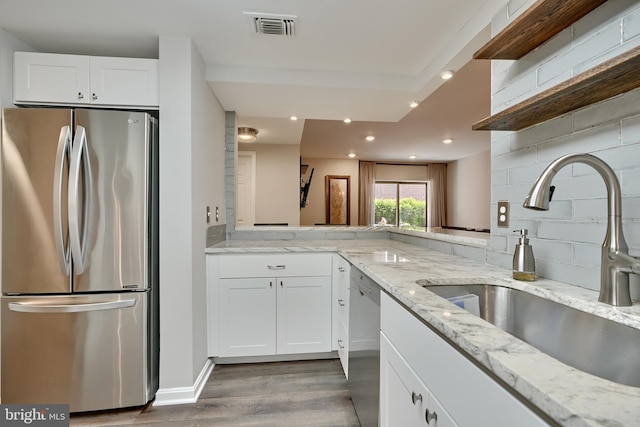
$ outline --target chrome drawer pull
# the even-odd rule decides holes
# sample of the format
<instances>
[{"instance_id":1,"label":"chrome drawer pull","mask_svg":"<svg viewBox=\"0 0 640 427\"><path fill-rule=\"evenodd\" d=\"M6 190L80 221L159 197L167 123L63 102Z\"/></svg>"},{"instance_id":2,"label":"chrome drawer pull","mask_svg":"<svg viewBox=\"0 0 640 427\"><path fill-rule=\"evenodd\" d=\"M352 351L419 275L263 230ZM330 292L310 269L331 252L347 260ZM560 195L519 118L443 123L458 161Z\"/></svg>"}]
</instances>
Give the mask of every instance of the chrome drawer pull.
<instances>
[{"instance_id":1,"label":"chrome drawer pull","mask_svg":"<svg viewBox=\"0 0 640 427\"><path fill-rule=\"evenodd\" d=\"M282 270L286 269L286 265L269 265L267 266L269 270Z\"/></svg>"},{"instance_id":2,"label":"chrome drawer pull","mask_svg":"<svg viewBox=\"0 0 640 427\"><path fill-rule=\"evenodd\" d=\"M427 407L425 414L425 419L428 425L430 425L431 421L433 420L437 422L437 415L436 411L430 412Z\"/></svg>"}]
</instances>

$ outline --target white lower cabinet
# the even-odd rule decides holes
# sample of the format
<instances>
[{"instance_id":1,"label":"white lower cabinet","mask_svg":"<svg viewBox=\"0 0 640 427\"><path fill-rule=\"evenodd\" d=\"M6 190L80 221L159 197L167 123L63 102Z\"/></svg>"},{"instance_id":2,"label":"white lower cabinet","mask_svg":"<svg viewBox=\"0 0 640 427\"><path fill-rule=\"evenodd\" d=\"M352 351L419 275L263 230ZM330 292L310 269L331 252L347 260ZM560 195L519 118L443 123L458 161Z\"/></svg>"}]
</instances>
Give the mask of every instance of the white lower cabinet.
<instances>
[{"instance_id":1,"label":"white lower cabinet","mask_svg":"<svg viewBox=\"0 0 640 427\"><path fill-rule=\"evenodd\" d=\"M381 385L380 402L381 426L450 426L471 427L481 426L502 427L540 427L549 425L531 409L411 313L403 306L383 292L381 296L381 355ZM426 423L429 413L435 413L438 420L432 415L431 423ZM421 395L422 401L414 394Z\"/></svg>"},{"instance_id":2,"label":"white lower cabinet","mask_svg":"<svg viewBox=\"0 0 640 427\"><path fill-rule=\"evenodd\" d=\"M220 356L247 356L276 354L276 291L274 287L274 279L223 279L219 281L220 310L219 315L220 344L219 349Z\"/></svg>"},{"instance_id":3,"label":"white lower cabinet","mask_svg":"<svg viewBox=\"0 0 640 427\"><path fill-rule=\"evenodd\" d=\"M333 282L333 345L332 349L337 351L346 377L348 378L348 365L349 337L348 333L349 327L349 307L350 285L350 263L337 254L334 257Z\"/></svg>"},{"instance_id":4,"label":"white lower cabinet","mask_svg":"<svg viewBox=\"0 0 640 427\"><path fill-rule=\"evenodd\" d=\"M331 352L331 277L298 277L296 278L277 279L277 343L276 354L289 354L323 352Z\"/></svg>"},{"instance_id":5,"label":"white lower cabinet","mask_svg":"<svg viewBox=\"0 0 640 427\"><path fill-rule=\"evenodd\" d=\"M411 368L406 361L389 341L383 333L381 333L380 348L381 371L380 380L380 397L382 404L380 410L380 426L422 427L426 426L451 427L456 427L457 425Z\"/></svg>"},{"instance_id":6,"label":"white lower cabinet","mask_svg":"<svg viewBox=\"0 0 640 427\"><path fill-rule=\"evenodd\" d=\"M219 352L221 357L227 357L326 352L331 351L331 277L308 277L276 278L256 278L220 279L220 345Z\"/></svg>"},{"instance_id":7,"label":"white lower cabinet","mask_svg":"<svg viewBox=\"0 0 640 427\"><path fill-rule=\"evenodd\" d=\"M330 254L312 255L266 255L225 255L208 257L209 293L209 356L230 357L259 356L330 352L332 348L332 283ZM314 274L325 274L314 276L297 276L305 271ZM268 277L253 277L261 274Z\"/></svg>"}]
</instances>

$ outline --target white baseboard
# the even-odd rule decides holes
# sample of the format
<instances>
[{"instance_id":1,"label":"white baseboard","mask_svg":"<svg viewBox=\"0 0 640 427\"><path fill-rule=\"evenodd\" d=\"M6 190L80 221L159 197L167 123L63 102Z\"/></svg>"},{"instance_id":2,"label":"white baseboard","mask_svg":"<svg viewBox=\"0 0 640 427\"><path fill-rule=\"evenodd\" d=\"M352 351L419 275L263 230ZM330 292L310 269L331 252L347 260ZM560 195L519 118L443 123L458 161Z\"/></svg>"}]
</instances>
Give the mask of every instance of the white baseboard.
<instances>
[{"instance_id":1,"label":"white baseboard","mask_svg":"<svg viewBox=\"0 0 640 427\"><path fill-rule=\"evenodd\" d=\"M186 404L195 403L203 389L209 376L215 365L214 361L208 358L207 362L201 371L193 386L189 387L161 388L157 391L153 406L160 406Z\"/></svg>"},{"instance_id":2,"label":"white baseboard","mask_svg":"<svg viewBox=\"0 0 640 427\"><path fill-rule=\"evenodd\" d=\"M213 359L217 365L232 364L255 363L291 361L315 360L330 359L338 359L339 357L337 351L322 353L285 354L287 355L256 356L232 357L214 357Z\"/></svg>"}]
</instances>

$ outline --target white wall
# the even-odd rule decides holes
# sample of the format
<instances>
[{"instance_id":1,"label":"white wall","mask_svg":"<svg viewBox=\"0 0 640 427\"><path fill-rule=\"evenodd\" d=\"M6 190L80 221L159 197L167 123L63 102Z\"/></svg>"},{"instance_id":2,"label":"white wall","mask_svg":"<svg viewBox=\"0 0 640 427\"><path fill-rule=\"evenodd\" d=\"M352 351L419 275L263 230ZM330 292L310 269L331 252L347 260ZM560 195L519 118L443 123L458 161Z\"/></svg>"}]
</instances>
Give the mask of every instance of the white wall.
<instances>
[{"instance_id":1,"label":"white wall","mask_svg":"<svg viewBox=\"0 0 640 427\"><path fill-rule=\"evenodd\" d=\"M512 229L529 228L538 275L593 289L599 289L600 247L604 239L607 220L606 191L602 179L592 168L582 165L571 165L562 169L553 181L556 190L548 212L536 212L522 208L522 202L536 178L551 161L565 154L579 152L590 153L604 160L614 169L622 187L622 212L623 230L632 255L640 257L640 90L631 92L518 132L492 132L492 167L491 250L488 255L488 262L510 269L516 236ZM632 48L640 45L640 3L627 1L609 1L519 61L492 61L492 111L496 112ZM513 0L493 21L494 34L534 1ZM511 223L509 228L496 228L496 205L498 200L510 200Z\"/></svg>"},{"instance_id":2,"label":"white wall","mask_svg":"<svg viewBox=\"0 0 640 427\"><path fill-rule=\"evenodd\" d=\"M353 160L332 159L312 158L303 158L301 161L309 166L306 177L310 174L311 168L315 168L309 191L306 207L299 210L300 214L300 225L309 226L326 223L325 190L325 175L335 175L350 176L350 225L354 226L358 224L358 202L359 192L358 188L359 172L359 160Z\"/></svg>"},{"instance_id":3,"label":"white wall","mask_svg":"<svg viewBox=\"0 0 640 427\"><path fill-rule=\"evenodd\" d=\"M238 151L256 151L256 173L255 180L256 184L255 199L255 223L286 223L290 226L298 226L300 222L299 212L300 176L300 154L299 145L267 144L238 144Z\"/></svg>"},{"instance_id":4,"label":"white wall","mask_svg":"<svg viewBox=\"0 0 640 427\"><path fill-rule=\"evenodd\" d=\"M31 47L15 37L0 27L0 107L13 107L13 53L16 51L35 51Z\"/></svg>"},{"instance_id":5,"label":"white wall","mask_svg":"<svg viewBox=\"0 0 640 427\"><path fill-rule=\"evenodd\" d=\"M225 211L224 192L224 112L204 80L204 62L190 40L186 38L160 37L160 215L160 391L190 389L207 362L206 349L206 297L204 251L206 205L220 206L222 215Z\"/></svg>"},{"instance_id":6,"label":"white wall","mask_svg":"<svg viewBox=\"0 0 640 427\"><path fill-rule=\"evenodd\" d=\"M455 161L447 164L447 225L449 226L490 229L491 173L491 155L490 150Z\"/></svg>"},{"instance_id":7,"label":"white wall","mask_svg":"<svg viewBox=\"0 0 640 427\"><path fill-rule=\"evenodd\" d=\"M427 181L427 166L423 165L404 165L382 164L376 164L375 171L375 181L382 181L386 180L393 181Z\"/></svg>"}]
</instances>

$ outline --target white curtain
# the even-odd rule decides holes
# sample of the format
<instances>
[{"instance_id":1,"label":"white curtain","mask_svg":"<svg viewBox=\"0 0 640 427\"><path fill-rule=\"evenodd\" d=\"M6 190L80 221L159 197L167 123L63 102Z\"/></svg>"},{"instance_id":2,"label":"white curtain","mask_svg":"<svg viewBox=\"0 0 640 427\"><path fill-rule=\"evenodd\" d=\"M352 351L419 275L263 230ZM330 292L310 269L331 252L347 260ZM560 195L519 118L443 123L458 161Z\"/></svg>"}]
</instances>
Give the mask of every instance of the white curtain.
<instances>
[{"instance_id":1,"label":"white curtain","mask_svg":"<svg viewBox=\"0 0 640 427\"><path fill-rule=\"evenodd\" d=\"M374 185L375 177L375 162L364 162L362 160L359 164L359 203L358 224L362 226L369 226L373 224Z\"/></svg>"},{"instance_id":2,"label":"white curtain","mask_svg":"<svg viewBox=\"0 0 640 427\"><path fill-rule=\"evenodd\" d=\"M427 168L427 174L430 188L429 189L429 196L427 206L427 226L432 228L435 227L441 227L446 225L446 164L429 164Z\"/></svg>"}]
</instances>

